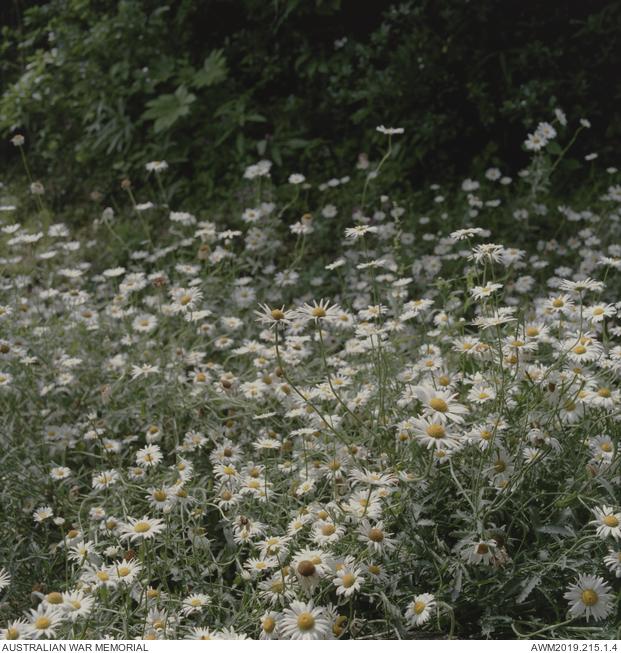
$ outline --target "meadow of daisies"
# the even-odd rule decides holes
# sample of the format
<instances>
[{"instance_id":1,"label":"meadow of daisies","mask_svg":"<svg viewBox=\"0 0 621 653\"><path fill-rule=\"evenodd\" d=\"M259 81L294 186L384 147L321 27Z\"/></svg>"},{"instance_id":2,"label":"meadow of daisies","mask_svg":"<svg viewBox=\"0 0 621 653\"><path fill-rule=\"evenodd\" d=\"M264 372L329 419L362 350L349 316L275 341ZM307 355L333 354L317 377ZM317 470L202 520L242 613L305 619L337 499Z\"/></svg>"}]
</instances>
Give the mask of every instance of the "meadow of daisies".
<instances>
[{"instance_id":1,"label":"meadow of daisies","mask_svg":"<svg viewBox=\"0 0 621 653\"><path fill-rule=\"evenodd\" d=\"M12 142L23 158L27 192L0 187L0 477L0 636L9 639L265 639L620 638L621 478L619 449L621 392L621 186L618 172L590 156L583 162L581 192L564 202L552 191L555 171L568 146L590 124L557 110L525 138L529 167L513 171L490 168L454 187L430 186L415 203L382 180L400 129L379 127L387 142L384 155L344 170L342 178L310 179L293 170L277 185L272 163L264 159L241 172L237 205L191 213L165 200L169 163L146 161L145 185L123 180L124 205L93 204L91 222L72 224L70 212L58 217L47 207L45 185L28 167L28 144L19 133Z\"/></svg>"}]
</instances>

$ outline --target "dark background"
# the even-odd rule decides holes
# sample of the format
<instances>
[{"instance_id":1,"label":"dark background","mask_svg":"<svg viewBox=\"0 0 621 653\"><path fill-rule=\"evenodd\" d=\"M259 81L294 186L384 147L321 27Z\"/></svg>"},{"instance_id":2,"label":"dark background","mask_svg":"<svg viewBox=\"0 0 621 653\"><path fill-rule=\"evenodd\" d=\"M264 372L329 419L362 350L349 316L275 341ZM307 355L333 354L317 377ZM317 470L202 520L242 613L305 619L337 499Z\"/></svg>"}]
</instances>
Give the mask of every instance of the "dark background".
<instances>
[{"instance_id":1,"label":"dark background","mask_svg":"<svg viewBox=\"0 0 621 653\"><path fill-rule=\"evenodd\" d=\"M416 187L428 181L472 174L493 163L512 174L528 160L521 143L540 120L552 120L554 107L564 108L573 130L580 117L588 117L594 127L582 136L574 151L577 158L595 150L606 165L616 164L620 133L621 1L599 0L577 2L497 0L422 0L398 2L339 0L218 0L188 1L6 0L0 4L2 25L0 125L4 138L0 158L10 168L18 153L6 142L16 128L28 137L29 156L39 177L48 179L52 195L63 201L84 197L95 187L107 192L126 174L141 179L145 161L165 158L171 165L172 190L187 199L223 196L248 164L264 157L273 160L276 179L298 170L317 181L350 173L361 151L376 159L385 138L374 132L378 123L406 128L397 151L401 185ZM206 57L220 49L220 59L201 77ZM57 51L54 63L44 63L51 47ZM565 173L571 178L571 158ZM338 48L334 41L348 39Z\"/></svg>"}]
</instances>

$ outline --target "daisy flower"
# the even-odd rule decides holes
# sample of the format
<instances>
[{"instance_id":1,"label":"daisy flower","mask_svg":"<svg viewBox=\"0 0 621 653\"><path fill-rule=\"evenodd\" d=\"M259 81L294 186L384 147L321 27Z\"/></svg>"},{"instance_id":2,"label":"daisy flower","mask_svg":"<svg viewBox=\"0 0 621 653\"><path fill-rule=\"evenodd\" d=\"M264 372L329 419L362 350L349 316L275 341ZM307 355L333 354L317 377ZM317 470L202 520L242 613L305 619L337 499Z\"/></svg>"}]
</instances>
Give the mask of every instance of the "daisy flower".
<instances>
[{"instance_id":1,"label":"daisy flower","mask_svg":"<svg viewBox=\"0 0 621 653\"><path fill-rule=\"evenodd\" d=\"M152 172L159 173L164 171L168 169L168 163L163 160L158 160L156 161L150 161L145 164L145 168L148 172Z\"/></svg>"},{"instance_id":2,"label":"daisy flower","mask_svg":"<svg viewBox=\"0 0 621 653\"><path fill-rule=\"evenodd\" d=\"M369 551L378 554L382 554L395 549L396 542L391 536L392 534L385 531L384 525L383 521L377 521L374 525L367 519L363 519L360 524L358 530L359 535L358 540L366 545Z\"/></svg>"},{"instance_id":3,"label":"daisy flower","mask_svg":"<svg viewBox=\"0 0 621 653\"><path fill-rule=\"evenodd\" d=\"M295 317L303 321L319 323L321 321L333 321L338 319L342 308L335 304L330 305L330 301L322 299L318 304L315 300L312 305L307 303L306 303L295 311Z\"/></svg>"},{"instance_id":4,"label":"daisy flower","mask_svg":"<svg viewBox=\"0 0 621 653\"><path fill-rule=\"evenodd\" d=\"M295 316L293 311L285 310L284 305L279 308L271 308L266 304L259 304L261 311L253 311L257 317L257 321L268 326L283 326L289 323Z\"/></svg>"},{"instance_id":5,"label":"daisy flower","mask_svg":"<svg viewBox=\"0 0 621 653\"><path fill-rule=\"evenodd\" d=\"M147 468L157 466L163 459L160 447L155 444L145 446L136 453L136 462L139 466Z\"/></svg>"},{"instance_id":6,"label":"daisy flower","mask_svg":"<svg viewBox=\"0 0 621 653\"><path fill-rule=\"evenodd\" d=\"M126 585L131 585L137 578L142 568L141 564L135 560L125 560L122 562L115 563L109 567L109 572L115 580Z\"/></svg>"},{"instance_id":7,"label":"daisy flower","mask_svg":"<svg viewBox=\"0 0 621 653\"><path fill-rule=\"evenodd\" d=\"M594 323L602 322L605 318L612 317L616 314L617 310L613 304L597 304L592 306L584 308L583 313L584 317Z\"/></svg>"},{"instance_id":8,"label":"daisy flower","mask_svg":"<svg viewBox=\"0 0 621 653\"><path fill-rule=\"evenodd\" d=\"M439 419L435 415L432 417L425 416L421 418L411 420L413 434L420 443L428 449L437 448L449 448L457 445L458 441L457 436L450 430L449 426Z\"/></svg>"},{"instance_id":9,"label":"daisy flower","mask_svg":"<svg viewBox=\"0 0 621 653\"><path fill-rule=\"evenodd\" d=\"M30 609L29 628L31 637L35 639L42 638L53 638L56 634L56 630L63 621L63 614L56 608L40 604L36 609Z\"/></svg>"},{"instance_id":10,"label":"daisy flower","mask_svg":"<svg viewBox=\"0 0 621 653\"><path fill-rule=\"evenodd\" d=\"M122 534L120 539L128 539L131 541L151 539L161 532L165 527L164 522L160 519L149 518L145 516L140 519L129 517L127 523L120 523L120 529Z\"/></svg>"},{"instance_id":11,"label":"daisy flower","mask_svg":"<svg viewBox=\"0 0 621 653\"><path fill-rule=\"evenodd\" d=\"M610 571L615 574L616 578L621 578L621 550L610 549L608 555L604 557L604 562Z\"/></svg>"},{"instance_id":12,"label":"daisy flower","mask_svg":"<svg viewBox=\"0 0 621 653\"><path fill-rule=\"evenodd\" d=\"M151 333L156 329L158 322L156 317L152 315L148 314L142 314L134 318L132 322L132 329L137 332L142 333Z\"/></svg>"},{"instance_id":13,"label":"daisy flower","mask_svg":"<svg viewBox=\"0 0 621 653\"><path fill-rule=\"evenodd\" d=\"M277 612L269 611L264 613L261 619L261 630L259 635L259 639L266 640L278 639L278 627L280 616Z\"/></svg>"},{"instance_id":14,"label":"daisy flower","mask_svg":"<svg viewBox=\"0 0 621 653\"><path fill-rule=\"evenodd\" d=\"M450 421L457 423L461 423L465 420L461 417L469 411L466 407L456 401L457 394L442 390L437 390L430 385L419 385L412 388L412 393L422 402L426 414L433 418L439 419L443 423Z\"/></svg>"},{"instance_id":15,"label":"daisy flower","mask_svg":"<svg viewBox=\"0 0 621 653\"><path fill-rule=\"evenodd\" d=\"M363 225L358 225L351 228L345 228L345 234L346 238L353 240L357 240L363 237L369 233L377 233L379 228L375 226Z\"/></svg>"},{"instance_id":16,"label":"daisy flower","mask_svg":"<svg viewBox=\"0 0 621 653\"><path fill-rule=\"evenodd\" d=\"M18 619L7 623L6 628L0 628L0 640L9 640L28 639L31 635L31 627L25 619Z\"/></svg>"},{"instance_id":17,"label":"daisy flower","mask_svg":"<svg viewBox=\"0 0 621 653\"><path fill-rule=\"evenodd\" d=\"M461 553L461 557L468 563L477 564L481 563L485 564L489 564L493 563L497 544L495 540L479 540L464 549Z\"/></svg>"},{"instance_id":18,"label":"daisy flower","mask_svg":"<svg viewBox=\"0 0 621 653\"><path fill-rule=\"evenodd\" d=\"M60 467L55 467L51 469L50 473L50 477L55 480L63 480L67 478L71 475L71 470L67 467L62 467L58 466Z\"/></svg>"},{"instance_id":19,"label":"daisy flower","mask_svg":"<svg viewBox=\"0 0 621 653\"><path fill-rule=\"evenodd\" d=\"M345 566L337 571L337 575L333 582L336 587L336 592L337 596L344 596L347 598L351 597L354 593L359 592L365 580L360 569L356 567Z\"/></svg>"},{"instance_id":20,"label":"daisy flower","mask_svg":"<svg viewBox=\"0 0 621 653\"><path fill-rule=\"evenodd\" d=\"M284 610L280 627L283 638L295 640L308 640L331 639L331 626L324 608L314 606L312 602L306 603L299 601L293 601L288 609Z\"/></svg>"},{"instance_id":21,"label":"daisy flower","mask_svg":"<svg viewBox=\"0 0 621 653\"><path fill-rule=\"evenodd\" d=\"M404 133L404 128L385 127L384 125L380 125L376 127L376 131L385 135L389 135L390 136L395 135L399 135Z\"/></svg>"},{"instance_id":22,"label":"daisy flower","mask_svg":"<svg viewBox=\"0 0 621 653\"><path fill-rule=\"evenodd\" d=\"M211 600L210 597L205 594L199 593L193 593L186 597L183 601L181 610L181 614L187 616L201 611L205 607L210 604Z\"/></svg>"},{"instance_id":23,"label":"daisy flower","mask_svg":"<svg viewBox=\"0 0 621 653\"><path fill-rule=\"evenodd\" d=\"M53 517L53 509L49 506L44 506L36 509L33 514L33 518L36 523L41 523L50 518Z\"/></svg>"},{"instance_id":24,"label":"daisy flower","mask_svg":"<svg viewBox=\"0 0 621 653\"><path fill-rule=\"evenodd\" d=\"M3 566L0 570L0 591L4 590L4 589L10 585L11 580L11 576L7 570Z\"/></svg>"},{"instance_id":25,"label":"daisy flower","mask_svg":"<svg viewBox=\"0 0 621 653\"><path fill-rule=\"evenodd\" d=\"M593 512L596 518L596 519L589 523L597 526L596 534L603 539L611 535L616 540L621 540L621 512L614 512L614 508L607 506L593 508Z\"/></svg>"},{"instance_id":26,"label":"daisy flower","mask_svg":"<svg viewBox=\"0 0 621 653\"><path fill-rule=\"evenodd\" d=\"M426 623L431 618L433 609L436 607L436 601L434 595L429 593L425 593L418 595L416 595L405 611L405 616L406 618L412 626L420 626Z\"/></svg>"},{"instance_id":27,"label":"daisy flower","mask_svg":"<svg viewBox=\"0 0 621 653\"><path fill-rule=\"evenodd\" d=\"M503 285L499 283L489 283L485 286L476 286L470 289L470 293L475 300L480 300L488 298L495 292L503 287Z\"/></svg>"},{"instance_id":28,"label":"daisy flower","mask_svg":"<svg viewBox=\"0 0 621 653\"><path fill-rule=\"evenodd\" d=\"M308 593L312 593L319 583L322 577L326 575L330 570L328 563L329 561L324 551L318 550L304 549L295 555L292 560L291 565L302 588Z\"/></svg>"},{"instance_id":29,"label":"daisy flower","mask_svg":"<svg viewBox=\"0 0 621 653\"><path fill-rule=\"evenodd\" d=\"M314 542L316 542L319 546L323 546L334 543L340 540L345 533L345 528L341 525L337 525L330 521L322 521L313 525L313 532L312 537Z\"/></svg>"},{"instance_id":30,"label":"daisy flower","mask_svg":"<svg viewBox=\"0 0 621 653\"><path fill-rule=\"evenodd\" d=\"M564 598L569 602L569 609L571 616L575 618L585 615L587 622L592 617L596 621L606 618L612 609L612 602L611 589L607 582L600 577L591 575L580 574L576 582L570 585L568 591L564 594Z\"/></svg>"},{"instance_id":31,"label":"daisy flower","mask_svg":"<svg viewBox=\"0 0 621 653\"><path fill-rule=\"evenodd\" d=\"M100 490L105 489L117 483L120 479L120 474L115 470L106 470L93 475L92 482L92 487L96 490Z\"/></svg>"},{"instance_id":32,"label":"daisy flower","mask_svg":"<svg viewBox=\"0 0 621 653\"><path fill-rule=\"evenodd\" d=\"M190 632L188 639L193 640L217 640L221 639L218 633L208 628L197 627L193 627Z\"/></svg>"},{"instance_id":33,"label":"daisy flower","mask_svg":"<svg viewBox=\"0 0 621 653\"><path fill-rule=\"evenodd\" d=\"M88 615L91 611L94 604L94 597L86 595L84 592L77 590L76 591L64 592L62 596L63 600L62 608L66 617L71 621L75 621L81 617Z\"/></svg>"},{"instance_id":34,"label":"daisy flower","mask_svg":"<svg viewBox=\"0 0 621 653\"><path fill-rule=\"evenodd\" d=\"M203 298L203 294L201 290L195 287L184 288L184 287L171 288L170 296L172 300L171 309L173 313L183 313L196 310L198 304Z\"/></svg>"}]
</instances>

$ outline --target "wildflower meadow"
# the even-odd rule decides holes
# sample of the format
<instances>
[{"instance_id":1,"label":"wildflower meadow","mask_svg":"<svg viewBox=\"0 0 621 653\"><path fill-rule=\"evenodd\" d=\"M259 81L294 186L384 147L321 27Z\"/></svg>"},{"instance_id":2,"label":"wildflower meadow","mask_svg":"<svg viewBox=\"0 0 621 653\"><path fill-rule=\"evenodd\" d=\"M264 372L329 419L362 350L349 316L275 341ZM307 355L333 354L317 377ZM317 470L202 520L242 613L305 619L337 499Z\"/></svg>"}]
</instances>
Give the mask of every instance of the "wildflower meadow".
<instances>
[{"instance_id":1,"label":"wildflower meadow","mask_svg":"<svg viewBox=\"0 0 621 653\"><path fill-rule=\"evenodd\" d=\"M559 171L593 128L590 117L558 104L536 118L517 143L526 165L498 162L457 177L423 182L415 192L401 183L398 155L411 126L372 124L360 137L368 144L357 160L339 159L335 176L260 155L238 169L228 200L187 207L173 180L184 171L174 158L141 161L139 171L116 178L113 195L96 189L77 211L59 201L55 179L46 177L27 129L14 129L6 139L15 172L0 185L0 639L250 639L273 640L621 639L621 171L595 152L573 160L571 185L557 185Z\"/></svg>"},{"instance_id":2,"label":"wildflower meadow","mask_svg":"<svg viewBox=\"0 0 621 653\"><path fill-rule=\"evenodd\" d=\"M44 185L31 182L30 195L2 205L1 390L3 451L2 634L5 638L253 638L272 639L576 636L618 637L621 520L618 454L621 357L618 291L621 186L614 184L616 170L603 171L608 189L584 206L555 205L546 195L546 180L556 161L545 149L572 129L560 109L551 122L541 122L525 141L533 162L513 181L495 167L449 191L430 187L424 215L413 221L408 207L382 187L382 168L401 129L377 127L386 139L385 157L367 168L315 184L294 172L282 186L271 184L271 162L264 159L244 170L245 198L234 215L195 215L164 204L157 194L137 198L124 180L127 202L117 211L104 207L89 227L74 231L45 211ZM144 170L165 189L168 165L153 161ZM26 159L24 138L12 138Z\"/></svg>"}]
</instances>

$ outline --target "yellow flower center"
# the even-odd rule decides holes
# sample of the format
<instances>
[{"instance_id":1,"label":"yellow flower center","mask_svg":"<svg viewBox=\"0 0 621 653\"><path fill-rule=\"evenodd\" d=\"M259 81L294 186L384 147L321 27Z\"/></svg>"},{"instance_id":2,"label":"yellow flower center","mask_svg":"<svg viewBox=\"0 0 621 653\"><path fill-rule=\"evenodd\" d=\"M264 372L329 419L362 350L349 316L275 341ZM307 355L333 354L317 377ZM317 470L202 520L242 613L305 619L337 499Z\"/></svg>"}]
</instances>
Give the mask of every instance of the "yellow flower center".
<instances>
[{"instance_id":1,"label":"yellow flower center","mask_svg":"<svg viewBox=\"0 0 621 653\"><path fill-rule=\"evenodd\" d=\"M427 434L431 437L437 439L443 438L445 435L445 431L444 427L440 424L430 424L426 430Z\"/></svg>"},{"instance_id":2,"label":"yellow flower center","mask_svg":"<svg viewBox=\"0 0 621 653\"><path fill-rule=\"evenodd\" d=\"M311 313L313 317L317 318L321 318L325 317L327 313L326 312L324 308L320 307L316 307L312 309Z\"/></svg>"},{"instance_id":3,"label":"yellow flower center","mask_svg":"<svg viewBox=\"0 0 621 653\"><path fill-rule=\"evenodd\" d=\"M50 627L51 623L51 621L48 617L44 616L41 616L36 619L34 623L34 627L38 630L44 630Z\"/></svg>"},{"instance_id":4,"label":"yellow flower center","mask_svg":"<svg viewBox=\"0 0 621 653\"><path fill-rule=\"evenodd\" d=\"M602 520L605 525L612 528L615 528L619 526L619 519L613 515L606 515Z\"/></svg>"},{"instance_id":5,"label":"yellow flower center","mask_svg":"<svg viewBox=\"0 0 621 653\"><path fill-rule=\"evenodd\" d=\"M439 412L445 413L448 409L448 405L446 401L438 397L434 397L429 403L430 407L435 410Z\"/></svg>"},{"instance_id":6,"label":"yellow flower center","mask_svg":"<svg viewBox=\"0 0 621 653\"><path fill-rule=\"evenodd\" d=\"M535 337L539 335L539 329L536 327L531 326L526 329L526 335L529 337Z\"/></svg>"},{"instance_id":7,"label":"yellow flower center","mask_svg":"<svg viewBox=\"0 0 621 653\"><path fill-rule=\"evenodd\" d=\"M163 490L156 490L153 494L153 498L157 501L162 502L166 500L167 499L167 495L165 491Z\"/></svg>"},{"instance_id":8,"label":"yellow flower center","mask_svg":"<svg viewBox=\"0 0 621 653\"><path fill-rule=\"evenodd\" d=\"M414 604L414 612L416 615L420 615L425 609L426 607L426 603L422 601L416 601Z\"/></svg>"},{"instance_id":9,"label":"yellow flower center","mask_svg":"<svg viewBox=\"0 0 621 653\"><path fill-rule=\"evenodd\" d=\"M605 398L610 398L612 393L610 389L605 387L603 388L598 389L597 393L600 397Z\"/></svg>"},{"instance_id":10,"label":"yellow flower center","mask_svg":"<svg viewBox=\"0 0 621 653\"><path fill-rule=\"evenodd\" d=\"M121 566L123 567L118 567L117 572L118 576L121 577L127 577L131 572L129 568L125 566Z\"/></svg>"},{"instance_id":11,"label":"yellow flower center","mask_svg":"<svg viewBox=\"0 0 621 653\"><path fill-rule=\"evenodd\" d=\"M582 602L587 606L592 606L598 603L599 599L598 595L594 590L588 589L582 592L581 597Z\"/></svg>"},{"instance_id":12,"label":"yellow flower center","mask_svg":"<svg viewBox=\"0 0 621 653\"><path fill-rule=\"evenodd\" d=\"M187 305L192 301L192 297L188 294L185 294L180 297L179 302L182 306L186 306Z\"/></svg>"},{"instance_id":13,"label":"yellow flower center","mask_svg":"<svg viewBox=\"0 0 621 653\"><path fill-rule=\"evenodd\" d=\"M262 628L266 633L270 634L274 631L276 624L276 623L275 619L269 616L264 619L264 620L262 624Z\"/></svg>"},{"instance_id":14,"label":"yellow flower center","mask_svg":"<svg viewBox=\"0 0 621 653\"><path fill-rule=\"evenodd\" d=\"M297 624L300 630L305 631L311 630L315 624L315 619L311 613L307 612L303 612L298 615Z\"/></svg>"},{"instance_id":15,"label":"yellow flower center","mask_svg":"<svg viewBox=\"0 0 621 653\"><path fill-rule=\"evenodd\" d=\"M382 530L378 528L371 528L368 534L368 537L371 541L376 542L382 542L384 539L384 534Z\"/></svg>"},{"instance_id":16,"label":"yellow flower center","mask_svg":"<svg viewBox=\"0 0 621 653\"><path fill-rule=\"evenodd\" d=\"M560 298L556 298L558 299L553 300L552 304L554 308L559 308L564 306L565 302Z\"/></svg>"},{"instance_id":17,"label":"yellow flower center","mask_svg":"<svg viewBox=\"0 0 621 653\"><path fill-rule=\"evenodd\" d=\"M12 640L19 639L19 631L17 628L13 627L9 627L6 631L5 636L7 640Z\"/></svg>"},{"instance_id":18,"label":"yellow flower center","mask_svg":"<svg viewBox=\"0 0 621 653\"><path fill-rule=\"evenodd\" d=\"M144 533L148 532L151 528L150 524L148 522L142 521L137 523L134 526L134 531L137 533Z\"/></svg>"},{"instance_id":19,"label":"yellow flower center","mask_svg":"<svg viewBox=\"0 0 621 653\"><path fill-rule=\"evenodd\" d=\"M336 530L335 526L332 524L326 524L322 527L321 531L324 536L330 536L334 534Z\"/></svg>"},{"instance_id":20,"label":"yellow flower center","mask_svg":"<svg viewBox=\"0 0 621 653\"><path fill-rule=\"evenodd\" d=\"M61 604L63 603L63 599L62 595L58 592L53 592L48 594L46 598L48 603L56 605Z\"/></svg>"},{"instance_id":21,"label":"yellow flower center","mask_svg":"<svg viewBox=\"0 0 621 653\"><path fill-rule=\"evenodd\" d=\"M273 309L271 312L271 317L275 320L279 321L284 319L285 315L283 311L279 309Z\"/></svg>"},{"instance_id":22,"label":"yellow flower center","mask_svg":"<svg viewBox=\"0 0 621 653\"><path fill-rule=\"evenodd\" d=\"M109 580L109 576L107 572L101 570L95 573L97 577L100 581L105 582Z\"/></svg>"},{"instance_id":23,"label":"yellow flower center","mask_svg":"<svg viewBox=\"0 0 621 653\"><path fill-rule=\"evenodd\" d=\"M342 579L342 583L344 587L349 588L353 586L356 581L356 576L352 573L347 573L343 575Z\"/></svg>"},{"instance_id":24,"label":"yellow flower center","mask_svg":"<svg viewBox=\"0 0 621 653\"><path fill-rule=\"evenodd\" d=\"M611 443L607 442L605 442L601 444L601 450L607 453L612 452L613 450Z\"/></svg>"},{"instance_id":25,"label":"yellow flower center","mask_svg":"<svg viewBox=\"0 0 621 653\"><path fill-rule=\"evenodd\" d=\"M578 355L581 355L587 352L587 350L585 346L581 345L578 345L573 348L573 352Z\"/></svg>"}]
</instances>

